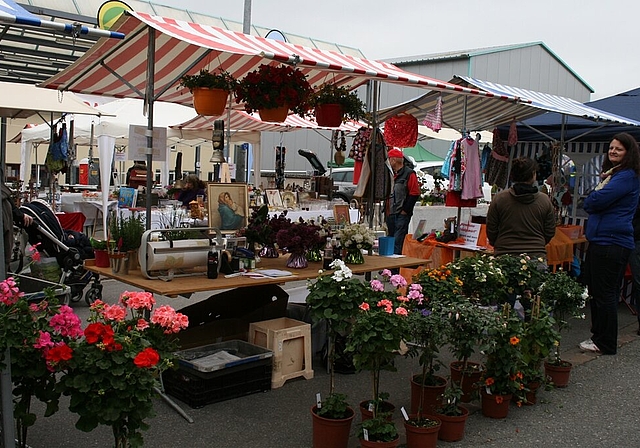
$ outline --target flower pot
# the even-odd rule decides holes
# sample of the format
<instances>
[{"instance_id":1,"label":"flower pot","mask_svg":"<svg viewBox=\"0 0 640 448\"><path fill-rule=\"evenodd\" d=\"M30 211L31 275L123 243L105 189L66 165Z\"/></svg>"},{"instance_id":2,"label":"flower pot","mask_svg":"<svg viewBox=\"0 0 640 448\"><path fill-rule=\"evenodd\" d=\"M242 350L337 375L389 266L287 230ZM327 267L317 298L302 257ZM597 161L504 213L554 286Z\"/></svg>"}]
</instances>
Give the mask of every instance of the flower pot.
<instances>
[{"instance_id":1,"label":"flower pot","mask_svg":"<svg viewBox=\"0 0 640 448\"><path fill-rule=\"evenodd\" d=\"M294 252L290 254L290 255L287 261L286 266L293 269L303 269L308 267L308 262L304 252Z\"/></svg>"},{"instance_id":2,"label":"flower pot","mask_svg":"<svg viewBox=\"0 0 640 448\"><path fill-rule=\"evenodd\" d=\"M96 267L110 267L109 255L107 250L98 249L94 249L95 260L94 262Z\"/></svg>"},{"instance_id":3,"label":"flower pot","mask_svg":"<svg viewBox=\"0 0 640 448\"><path fill-rule=\"evenodd\" d=\"M420 396L422 391L423 402L423 407L422 411L428 413L440 407L441 403L441 397L445 390L447 382L446 378L438 376L433 377L436 379L437 385L425 385L423 390L421 386L421 382L422 374L412 376L411 381L411 397L410 414L417 414L420 403Z\"/></svg>"},{"instance_id":4,"label":"flower pot","mask_svg":"<svg viewBox=\"0 0 640 448\"><path fill-rule=\"evenodd\" d=\"M122 275L128 275L129 271L129 258L127 252L118 252L114 253L109 253L109 260L112 271L113 274Z\"/></svg>"},{"instance_id":5,"label":"flower pot","mask_svg":"<svg viewBox=\"0 0 640 448\"><path fill-rule=\"evenodd\" d=\"M526 399L524 403L526 405L533 405L537 403L537 393L541 385L541 383L537 381L533 382L531 382L527 384L527 388L529 389L526 393L525 395Z\"/></svg>"},{"instance_id":6,"label":"flower pot","mask_svg":"<svg viewBox=\"0 0 640 448\"><path fill-rule=\"evenodd\" d=\"M259 113L261 121L272 122L284 122L287 118L289 107L286 105L271 109L259 109Z\"/></svg>"},{"instance_id":7,"label":"flower pot","mask_svg":"<svg viewBox=\"0 0 640 448\"><path fill-rule=\"evenodd\" d=\"M406 448L428 448L437 446L438 435L441 427L441 421L439 417L429 416L428 419L437 421L438 425L424 427L411 425L408 421L404 421L405 432L406 436ZM415 418L417 415L410 415L410 420Z\"/></svg>"},{"instance_id":8,"label":"flower pot","mask_svg":"<svg viewBox=\"0 0 640 448\"><path fill-rule=\"evenodd\" d=\"M208 116L219 116L223 114L227 105L228 93L226 90L204 87L193 88L193 104L196 111L199 115Z\"/></svg>"},{"instance_id":9,"label":"flower pot","mask_svg":"<svg viewBox=\"0 0 640 448\"><path fill-rule=\"evenodd\" d=\"M369 410L369 406L370 400L366 400L361 402L360 402L359 406L361 414L361 420L364 421L373 418L373 412ZM382 401L380 408L381 412L388 412L387 420L392 422L393 418L393 414L395 410L395 406L391 403L387 401Z\"/></svg>"},{"instance_id":10,"label":"flower pot","mask_svg":"<svg viewBox=\"0 0 640 448\"><path fill-rule=\"evenodd\" d=\"M450 373L452 382L459 385L463 392L461 399L461 401L467 403L471 401L473 397L472 396L475 386L475 384L479 382L482 372L481 364L469 361L467 363L467 371L463 373L462 367L464 363L461 361L455 361L450 364Z\"/></svg>"},{"instance_id":11,"label":"flower pot","mask_svg":"<svg viewBox=\"0 0 640 448\"><path fill-rule=\"evenodd\" d=\"M127 252L128 253L129 261L129 270L139 270L140 268L138 253L138 252L137 248L136 250L132 250Z\"/></svg>"},{"instance_id":12,"label":"flower pot","mask_svg":"<svg viewBox=\"0 0 640 448\"><path fill-rule=\"evenodd\" d=\"M545 376L548 381L552 382L555 387L562 388L567 387L569 382L572 364L566 361L562 361L562 365L549 364L545 360L544 364L545 372Z\"/></svg>"},{"instance_id":13,"label":"flower pot","mask_svg":"<svg viewBox=\"0 0 640 448\"><path fill-rule=\"evenodd\" d=\"M507 417L509 409L509 405L513 394L494 395L486 393L486 388L480 388L481 394L481 404L482 414L487 417L497 419L502 419Z\"/></svg>"},{"instance_id":14,"label":"flower pot","mask_svg":"<svg viewBox=\"0 0 640 448\"><path fill-rule=\"evenodd\" d=\"M315 115L316 121L319 126L328 127L338 127L341 125L343 118L343 110L341 104L320 104L315 107Z\"/></svg>"},{"instance_id":15,"label":"flower pot","mask_svg":"<svg viewBox=\"0 0 640 448\"><path fill-rule=\"evenodd\" d=\"M313 428L313 448L324 448L328 447L337 448L347 448L352 422L355 416L355 412L352 408L348 408L351 413L349 417L342 419L330 419L316 415L317 406L313 406L311 409Z\"/></svg>"},{"instance_id":16,"label":"flower pot","mask_svg":"<svg viewBox=\"0 0 640 448\"><path fill-rule=\"evenodd\" d=\"M348 264L364 264L365 261L361 250L357 248L349 248L345 257L345 263Z\"/></svg>"},{"instance_id":17,"label":"flower pot","mask_svg":"<svg viewBox=\"0 0 640 448\"><path fill-rule=\"evenodd\" d=\"M399 444L399 437L394 440L389 442L369 441L363 439L359 439L360 445L361 448L396 448Z\"/></svg>"},{"instance_id":18,"label":"flower pot","mask_svg":"<svg viewBox=\"0 0 640 448\"><path fill-rule=\"evenodd\" d=\"M468 409L463 406L458 406L458 410L462 411L462 415L456 416L452 416L440 414L435 414L441 421L441 426L438 435L438 439L444 441L453 442L462 440L464 437L465 426L469 415Z\"/></svg>"}]
</instances>

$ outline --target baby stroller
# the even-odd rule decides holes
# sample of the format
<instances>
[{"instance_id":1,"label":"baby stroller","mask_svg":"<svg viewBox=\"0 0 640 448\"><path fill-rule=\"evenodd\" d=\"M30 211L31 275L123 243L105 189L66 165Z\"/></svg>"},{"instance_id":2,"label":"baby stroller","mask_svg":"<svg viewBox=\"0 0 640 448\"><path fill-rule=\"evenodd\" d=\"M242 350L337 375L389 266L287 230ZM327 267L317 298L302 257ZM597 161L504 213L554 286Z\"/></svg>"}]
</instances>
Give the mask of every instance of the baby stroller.
<instances>
[{"instance_id":1,"label":"baby stroller","mask_svg":"<svg viewBox=\"0 0 640 448\"><path fill-rule=\"evenodd\" d=\"M45 201L38 199L21 205L20 210L33 218L33 224L25 229L29 244L36 246L38 251L45 256L55 258L62 271L60 282L70 287L71 291L71 301L76 302L82 298L84 289L92 277L92 273L83 268L83 259L91 257L93 252L89 243L88 249L77 245L74 237L70 239L54 213ZM87 295L85 299L90 305L96 298L90 299ZM83 235L75 231L76 236Z\"/></svg>"}]
</instances>

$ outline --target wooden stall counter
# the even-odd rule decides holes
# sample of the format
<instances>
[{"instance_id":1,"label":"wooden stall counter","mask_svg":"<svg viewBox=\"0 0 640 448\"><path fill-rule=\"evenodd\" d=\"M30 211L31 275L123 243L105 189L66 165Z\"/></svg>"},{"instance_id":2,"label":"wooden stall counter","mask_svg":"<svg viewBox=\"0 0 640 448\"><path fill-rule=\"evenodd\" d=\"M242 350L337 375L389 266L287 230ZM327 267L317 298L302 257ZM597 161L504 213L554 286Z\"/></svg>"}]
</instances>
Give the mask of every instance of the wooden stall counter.
<instances>
[{"instance_id":1,"label":"wooden stall counter","mask_svg":"<svg viewBox=\"0 0 640 448\"><path fill-rule=\"evenodd\" d=\"M158 279L147 279L140 270L131 270L128 275L114 274L110 268L95 267L94 260L85 260L85 269L105 277L114 279L149 292L170 297L185 296L198 292L238 288L241 287L280 284L289 282L316 278L321 267L321 263L310 263L306 269L291 269L286 267L287 255L276 258L262 258L256 271L260 273L260 269L276 269L289 271L293 275L285 277L255 277L239 276L228 278L221 274L215 279L208 279L205 272L200 276L176 277L169 281ZM389 257L374 255L364 255L365 263L358 265L348 265L354 274L365 274L371 272L377 272L383 269L388 269L408 267L416 268L424 265L429 262L425 259L406 256L402 257Z\"/></svg>"}]
</instances>

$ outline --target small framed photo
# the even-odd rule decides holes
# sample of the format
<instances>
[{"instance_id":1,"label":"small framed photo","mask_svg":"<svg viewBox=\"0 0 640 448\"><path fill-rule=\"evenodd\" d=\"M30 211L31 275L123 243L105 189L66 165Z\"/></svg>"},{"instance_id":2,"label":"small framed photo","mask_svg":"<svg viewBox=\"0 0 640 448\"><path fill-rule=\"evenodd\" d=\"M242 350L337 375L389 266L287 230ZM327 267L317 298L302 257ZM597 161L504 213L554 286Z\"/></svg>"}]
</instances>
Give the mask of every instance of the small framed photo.
<instances>
[{"instance_id":1,"label":"small framed photo","mask_svg":"<svg viewBox=\"0 0 640 448\"><path fill-rule=\"evenodd\" d=\"M265 194L267 198L268 205L272 207L284 207L283 203L282 198L278 189L266 189Z\"/></svg>"},{"instance_id":2,"label":"small framed photo","mask_svg":"<svg viewBox=\"0 0 640 448\"><path fill-rule=\"evenodd\" d=\"M337 225L341 225L350 224L350 220L349 205L347 204L337 204L333 206L333 213L334 219Z\"/></svg>"},{"instance_id":3,"label":"small framed photo","mask_svg":"<svg viewBox=\"0 0 640 448\"><path fill-rule=\"evenodd\" d=\"M413 234L413 239L417 239L426 233L426 228L427 220L425 219L421 219L415 230Z\"/></svg>"},{"instance_id":4,"label":"small framed photo","mask_svg":"<svg viewBox=\"0 0 640 448\"><path fill-rule=\"evenodd\" d=\"M207 183L207 190L208 214L209 227L215 227L224 232L233 231L246 227L249 213L248 208L248 188L247 184L237 183Z\"/></svg>"},{"instance_id":5,"label":"small framed photo","mask_svg":"<svg viewBox=\"0 0 640 448\"><path fill-rule=\"evenodd\" d=\"M283 205L286 208L292 209L296 207L297 203L296 198L296 193L291 191L284 191L281 193L281 197Z\"/></svg>"}]
</instances>

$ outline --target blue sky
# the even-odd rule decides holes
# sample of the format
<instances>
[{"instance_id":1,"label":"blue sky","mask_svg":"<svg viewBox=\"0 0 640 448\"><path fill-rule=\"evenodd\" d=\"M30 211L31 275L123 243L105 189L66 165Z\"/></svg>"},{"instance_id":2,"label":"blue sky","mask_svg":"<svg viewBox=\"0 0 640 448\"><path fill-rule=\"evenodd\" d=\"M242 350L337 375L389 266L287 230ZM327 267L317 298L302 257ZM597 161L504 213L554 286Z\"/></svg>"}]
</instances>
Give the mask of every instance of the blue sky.
<instances>
[{"instance_id":1,"label":"blue sky","mask_svg":"<svg viewBox=\"0 0 640 448\"><path fill-rule=\"evenodd\" d=\"M640 4L637 0L539 0L533 1L511 0L470 0L428 1L408 0L396 2L388 0L252 0L251 5L251 22L257 25L359 48L367 58L380 59L520 43L542 41L581 76L595 91L592 100L640 87L640 57L637 52ZM155 0L156 3L196 11L243 22L245 0L206 1L198 0Z\"/></svg>"}]
</instances>

